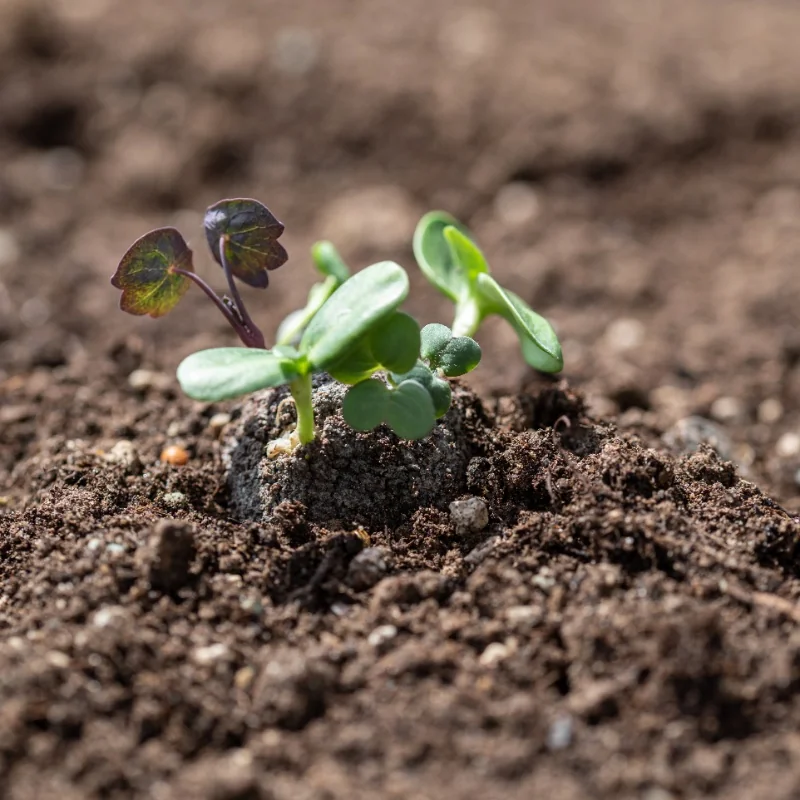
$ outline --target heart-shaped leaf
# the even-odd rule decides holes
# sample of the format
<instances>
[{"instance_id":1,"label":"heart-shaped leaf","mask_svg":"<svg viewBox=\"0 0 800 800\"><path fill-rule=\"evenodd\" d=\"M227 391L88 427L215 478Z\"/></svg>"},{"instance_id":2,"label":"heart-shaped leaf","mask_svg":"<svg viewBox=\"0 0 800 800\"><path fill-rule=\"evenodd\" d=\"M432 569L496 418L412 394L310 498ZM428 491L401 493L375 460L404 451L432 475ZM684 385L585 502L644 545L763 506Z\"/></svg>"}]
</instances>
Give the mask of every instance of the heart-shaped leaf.
<instances>
[{"instance_id":1,"label":"heart-shaped leaf","mask_svg":"<svg viewBox=\"0 0 800 800\"><path fill-rule=\"evenodd\" d=\"M245 283L256 288L265 288L268 284L268 270L275 270L287 261L288 254L278 240L284 230L283 224L276 219L266 206L255 200L242 198L223 200L209 207L204 217L204 227L208 244L216 262L222 266L222 256L220 252L220 242L224 239L225 257L233 274Z\"/></svg>"},{"instance_id":2,"label":"heart-shaped leaf","mask_svg":"<svg viewBox=\"0 0 800 800\"><path fill-rule=\"evenodd\" d=\"M433 403L436 418L442 417L450 408L452 397L452 393L449 383L438 376L422 361L418 361L407 373L401 374L391 373L391 378L396 384L400 384L407 380L415 381L424 387L429 394Z\"/></svg>"},{"instance_id":3,"label":"heart-shaped leaf","mask_svg":"<svg viewBox=\"0 0 800 800\"><path fill-rule=\"evenodd\" d=\"M303 335L299 349L306 354L311 364L317 369L326 369L337 362L356 345L359 339L367 334L374 325L394 311L406 298L409 288L408 276L400 266L392 262L380 262L361 271L340 286L328 299L310 322Z\"/></svg>"},{"instance_id":4,"label":"heart-shaped leaf","mask_svg":"<svg viewBox=\"0 0 800 800\"><path fill-rule=\"evenodd\" d=\"M263 349L230 347L205 350L192 354L182 361L177 370L177 378L184 392L193 399L209 402L214 402L241 396L260 389L285 384L298 376L296 365L288 355L291 350L277 353Z\"/></svg>"},{"instance_id":5,"label":"heart-shaped leaf","mask_svg":"<svg viewBox=\"0 0 800 800\"><path fill-rule=\"evenodd\" d=\"M483 274L477 277L476 286L481 296L481 304L486 313L495 313L506 319L514 328L519 338L524 358L529 365L543 372L550 373L558 373L563 367L563 357L561 347L554 329L547 320L535 312L518 296L512 292L504 289L489 275Z\"/></svg>"},{"instance_id":6,"label":"heart-shaped leaf","mask_svg":"<svg viewBox=\"0 0 800 800\"><path fill-rule=\"evenodd\" d=\"M421 439L428 435L435 425L435 412L433 402L427 390L415 380L405 380L392 390L378 379L368 379L350 388L343 403L343 417L355 430L366 431L372 429L382 422L387 424L400 438L412 440Z\"/></svg>"},{"instance_id":7,"label":"heart-shaped leaf","mask_svg":"<svg viewBox=\"0 0 800 800\"><path fill-rule=\"evenodd\" d=\"M192 253L182 236L175 228L168 227L154 230L139 238L124 255L111 279L112 286L121 290L120 309L134 315L148 315L155 318L163 316L171 310L190 287L192 280L175 271L193 272Z\"/></svg>"},{"instance_id":8,"label":"heart-shaped leaf","mask_svg":"<svg viewBox=\"0 0 800 800\"><path fill-rule=\"evenodd\" d=\"M428 361L432 369L441 369L444 374L449 377L454 377L462 375L474 369L480 361L481 355L481 348L472 338L464 336L453 337L450 329L443 325L435 323L425 326L421 333L421 356Z\"/></svg>"}]
</instances>

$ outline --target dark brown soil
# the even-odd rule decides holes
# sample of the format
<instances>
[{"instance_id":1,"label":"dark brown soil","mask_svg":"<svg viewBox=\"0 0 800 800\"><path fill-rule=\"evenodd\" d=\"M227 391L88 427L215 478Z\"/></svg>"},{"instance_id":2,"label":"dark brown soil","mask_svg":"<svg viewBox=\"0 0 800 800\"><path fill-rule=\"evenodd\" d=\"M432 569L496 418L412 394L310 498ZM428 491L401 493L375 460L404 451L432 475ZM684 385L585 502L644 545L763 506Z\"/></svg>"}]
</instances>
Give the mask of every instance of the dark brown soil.
<instances>
[{"instance_id":1,"label":"dark brown soil","mask_svg":"<svg viewBox=\"0 0 800 800\"><path fill-rule=\"evenodd\" d=\"M549 0L482 3L375 0L173 0L5 0L0 6L0 796L9 800L111 798L254 800L366 798L793 798L800 783L800 493L800 104L800 7L787 0ZM354 268L389 257L411 267L410 235L421 212L444 206L472 224L498 276L556 324L568 365L561 383L533 375L517 356L512 332L494 323L481 336L485 360L468 382L483 400L460 490L487 502L490 524L480 531L457 531L445 506L422 505L399 524L314 518L300 503L285 501L270 522L236 522L222 456L226 414L236 422L239 405L204 406L181 397L172 375L180 358L198 347L232 343L231 333L192 292L175 315L158 322L120 315L108 279L127 244L151 226L176 223L198 244L203 207L232 194L260 197L284 220L291 260L251 302L267 329L302 302L312 279L307 250L314 238L332 237ZM410 310L422 320L446 319L450 309L415 274ZM158 457L172 443L187 450L188 464L174 467ZM199 270L219 282L209 258Z\"/></svg>"}]
</instances>

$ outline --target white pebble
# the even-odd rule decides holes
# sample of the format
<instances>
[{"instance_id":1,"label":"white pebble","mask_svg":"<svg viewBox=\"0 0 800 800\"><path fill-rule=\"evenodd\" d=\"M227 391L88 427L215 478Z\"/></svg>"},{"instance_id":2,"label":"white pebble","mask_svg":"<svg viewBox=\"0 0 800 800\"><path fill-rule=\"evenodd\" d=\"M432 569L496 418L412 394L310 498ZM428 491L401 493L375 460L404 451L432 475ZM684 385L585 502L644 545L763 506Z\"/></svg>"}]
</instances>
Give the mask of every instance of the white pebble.
<instances>
[{"instance_id":1,"label":"white pebble","mask_svg":"<svg viewBox=\"0 0 800 800\"><path fill-rule=\"evenodd\" d=\"M538 607L530 605L519 605L510 607L504 612L508 623L529 626L533 626L542 620L542 613Z\"/></svg>"},{"instance_id":2,"label":"white pebble","mask_svg":"<svg viewBox=\"0 0 800 800\"><path fill-rule=\"evenodd\" d=\"M784 413L783 405L779 399L775 398L768 398L761 402L758 407L757 413L758 419L761 423L768 424L773 424L779 421L782 417Z\"/></svg>"},{"instance_id":3,"label":"white pebble","mask_svg":"<svg viewBox=\"0 0 800 800\"><path fill-rule=\"evenodd\" d=\"M520 227L533 223L540 214L540 202L537 193L529 184L517 181L504 185L497 193L494 200L494 212L499 221L510 227Z\"/></svg>"},{"instance_id":4,"label":"white pebble","mask_svg":"<svg viewBox=\"0 0 800 800\"><path fill-rule=\"evenodd\" d=\"M163 373L145 369L138 369L129 374L128 380L129 386L136 390L143 390L151 388L166 388L170 386L172 382L171 378Z\"/></svg>"},{"instance_id":5,"label":"white pebble","mask_svg":"<svg viewBox=\"0 0 800 800\"><path fill-rule=\"evenodd\" d=\"M573 735L573 721L570 715L564 714L556 719L550 726L547 735L547 746L552 751L557 751L565 749L572 743Z\"/></svg>"},{"instance_id":6,"label":"white pebble","mask_svg":"<svg viewBox=\"0 0 800 800\"><path fill-rule=\"evenodd\" d=\"M229 647L223 643L217 643L210 645L196 648L192 653L192 658L198 665L208 665L227 657L230 653Z\"/></svg>"},{"instance_id":7,"label":"white pebble","mask_svg":"<svg viewBox=\"0 0 800 800\"><path fill-rule=\"evenodd\" d=\"M719 422L728 422L736 420L743 416L744 410L741 401L734 397L724 396L716 399L712 404L710 408L710 415Z\"/></svg>"},{"instance_id":8,"label":"white pebble","mask_svg":"<svg viewBox=\"0 0 800 800\"><path fill-rule=\"evenodd\" d=\"M479 663L484 666L494 666L507 658L510 652L507 645L499 642L495 642L488 645L482 653L479 659Z\"/></svg>"},{"instance_id":9,"label":"white pebble","mask_svg":"<svg viewBox=\"0 0 800 800\"><path fill-rule=\"evenodd\" d=\"M132 442L128 440L118 440L104 456L105 460L110 463L114 463L122 465L126 467L133 467L139 463L139 457L136 448Z\"/></svg>"},{"instance_id":10,"label":"white pebble","mask_svg":"<svg viewBox=\"0 0 800 800\"><path fill-rule=\"evenodd\" d=\"M212 431L219 431L231 422L231 415L226 413L221 412L215 414L209 419L208 426Z\"/></svg>"},{"instance_id":11,"label":"white pebble","mask_svg":"<svg viewBox=\"0 0 800 800\"><path fill-rule=\"evenodd\" d=\"M375 648L379 648L390 641L398 635L398 629L393 625L387 625L389 624L376 627L367 637L368 644Z\"/></svg>"},{"instance_id":12,"label":"white pebble","mask_svg":"<svg viewBox=\"0 0 800 800\"><path fill-rule=\"evenodd\" d=\"M616 352L623 352L634 348L640 345L644 337L645 331L644 325L638 320L627 318L614 320L607 328L604 335L604 340L607 347Z\"/></svg>"},{"instance_id":13,"label":"white pebble","mask_svg":"<svg viewBox=\"0 0 800 800\"><path fill-rule=\"evenodd\" d=\"M786 432L778 440L775 447L777 455L782 458L790 458L800 454L800 435L793 432Z\"/></svg>"},{"instance_id":14,"label":"white pebble","mask_svg":"<svg viewBox=\"0 0 800 800\"><path fill-rule=\"evenodd\" d=\"M52 666L57 668L64 669L70 666L71 661L68 655L59 651L49 651L45 656L46 661Z\"/></svg>"},{"instance_id":15,"label":"white pebble","mask_svg":"<svg viewBox=\"0 0 800 800\"><path fill-rule=\"evenodd\" d=\"M96 611L92 618L92 625L101 628L110 627L124 621L128 617L128 613L122 606L107 606Z\"/></svg>"},{"instance_id":16,"label":"white pebble","mask_svg":"<svg viewBox=\"0 0 800 800\"><path fill-rule=\"evenodd\" d=\"M449 507L451 520L458 533L468 533L477 532L485 528L489 522L488 508L484 500L477 497L471 497L467 499L453 501Z\"/></svg>"}]
</instances>

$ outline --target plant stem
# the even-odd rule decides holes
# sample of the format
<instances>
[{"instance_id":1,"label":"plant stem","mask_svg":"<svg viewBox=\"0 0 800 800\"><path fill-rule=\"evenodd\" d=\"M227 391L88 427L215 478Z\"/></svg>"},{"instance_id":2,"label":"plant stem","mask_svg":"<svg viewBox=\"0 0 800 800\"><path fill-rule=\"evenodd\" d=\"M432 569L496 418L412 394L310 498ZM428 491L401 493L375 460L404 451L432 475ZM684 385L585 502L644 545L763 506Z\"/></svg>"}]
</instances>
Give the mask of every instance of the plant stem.
<instances>
[{"instance_id":1,"label":"plant stem","mask_svg":"<svg viewBox=\"0 0 800 800\"><path fill-rule=\"evenodd\" d=\"M289 387L294 400L297 414L297 422L296 431L301 444L307 444L314 440L315 434L315 422L312 401L312 382L310 373L302 375L290 382Z\"/></svg>"},{"instance_id":2,"label":"plant stem","mask_svg":"<svg viewBox=\"0 0 800 800\"><path fill-rule=\"evenodd\" d=\"M253 340L257 344L247 345L253 347L266 348L264 337L259 328L255 325L246 308L237 286L225 253L227 241L227 237L223 235L219 241L219 250L221 263L228 285L232 299L235 304L244 326L249 332Z\"/></svg>"},{"instance_id":3,"label":"plant stem","mask_svg":"<svg viewBox=\"0 0 800 800\"><path fill-rule=\"evenodd\" d=\"M195 273L175 267L172 271L193 281L207 296L221 312L243 342L247 347L264 348L265 344L262 336L259 343L258 337L254 337L251 332L205 281Z\"/></svg>"},{"instance_id":4,"label":"plant stem","mask_svg":"<svg viewBox=\"0 0 800 800\"><path fill-rule=\"evenodd\" d=\"M468 300L465 302L461 302L456 305L456 311L452 327L452 332L453 336L466 336L473 337L480 325L481 319L481 314L477 303L472 300Z\"/></svg>"}]
</instances>

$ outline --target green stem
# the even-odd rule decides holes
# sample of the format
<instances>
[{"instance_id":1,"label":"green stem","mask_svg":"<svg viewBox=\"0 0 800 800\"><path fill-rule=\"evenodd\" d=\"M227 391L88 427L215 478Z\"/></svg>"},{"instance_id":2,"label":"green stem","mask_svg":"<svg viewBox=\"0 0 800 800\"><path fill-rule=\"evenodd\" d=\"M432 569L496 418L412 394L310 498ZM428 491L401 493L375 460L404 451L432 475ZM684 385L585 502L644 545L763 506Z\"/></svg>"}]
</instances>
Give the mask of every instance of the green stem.
<instances>
[{"instance_id":1,"label":"green stem","mask_svg":"<svg viewBox=\"0 0 800 800\"><path fill-rule=\"evenodd\" d=\"M312 388L311 373L298 377L289 383L289 387L296 406L297 416L297 424L296 431L301 444L309 444L315 437L315 424L312 400Z\"/></svg>"},{"instance_id":2,"label":"green stem","mask_svg":"<svg viewBox=\"0 0 800 800\"><path fill-rule=\"evenodd\" d=\"M482 316L478 304L472 300L456 303L456 311L452 327L452 332L453 336L464 336L473 337L477 331L482 320Z\"/></svg>"}]
</instances>

